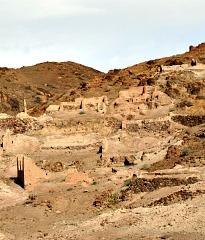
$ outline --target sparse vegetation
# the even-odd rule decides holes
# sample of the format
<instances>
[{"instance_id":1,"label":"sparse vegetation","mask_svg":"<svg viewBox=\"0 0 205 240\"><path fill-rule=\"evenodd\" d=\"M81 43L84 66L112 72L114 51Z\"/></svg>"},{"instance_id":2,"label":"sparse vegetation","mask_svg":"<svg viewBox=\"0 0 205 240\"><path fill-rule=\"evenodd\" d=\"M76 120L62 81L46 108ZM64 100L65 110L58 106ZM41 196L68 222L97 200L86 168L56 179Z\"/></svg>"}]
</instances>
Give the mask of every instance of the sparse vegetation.
<instances>
[{"instance_id":1,"label":"sparse vegetation","mask_svg":"<svg viewBox=\"0 0 205 240\"><path fill-rule=\"evenodd\" d=\"M171 112L172 112L176 111L176 107L173 107L168 110Z\"/></svg>"},{"instance_id":2,"label":"sparse vegetation","mask_svg":"<svg viewBox=\"0 0 205 240\"><path fill-rule=\"evenodd\" d=\"M42 102L41 98L37 97L36 98L35 102L39 104L43 103Z\"/></svg>"},{"instance_id":3,"label":"sparse vegetation","mask_svg":"<svg viewBox=\"0 0 205 240\"><path fill-rule=\"evenodd\" d=\"M32 90L31 86L27 85L29 86L25 86L25 90L29 90L28 91Z\"/></svg>"},{"instance_id":4,"label":"sparse vegetation","mask_svg":"<svg viewBox=\"0 0 205 240\"><path fill-rule=\"evenodd\" d=\"M141 168L141 170L145 170L145 171L149 170L149 167L151 167L147 164L143 164Z\"/></svg>"},{"instance_id":5,"label":"sparse vegetation","mask_svg":"<svg viewBox=\"0 0 205 240\"><path fill-rule=\"evenodd\" d=\"M80 111L79 114L81 115L85 114L85 111Z\"/></svg>"},{"instance_id":6,"label":"sparse vegetation","mask_svg":"<svg viewBox=\"0 0 205 240\"><path fill-rule=\"evenodd\" d=\"M107 201L107 206L110 207L116 205L118 202L119 204L119 194L117 193L113 193L115 194L110 194Z\"/></svg>"},{"instance_id":7,"label":"sparse vegetation","mask_svg":"<svg viewBox=\"0 0 205 240\"><path fill-rule=\"evenodd\" d=\"M128 114L126 118L127 120L131 120L135 117L131 114L130 114L129 115Z\"/></svg>"},{"instance_id":8,"label":"sparse vegetation","mask_svg":"<svg viewBox=\"0 0 205 240\"><path fill-rule=\"evenodd\" d=\"M182 157L186 156L193 152L193 150L192 149L187 147L188 148L184 148L181 154Z\"/></svg>"},{"instance_id":9,"label":"sparse vegetation","mask_svg":"<svg viewBox=\"0 0 205 240\"><path fill-rule=\"evenodd\" d=\"M0 181L1 181L8 185L11 184L12 180L11 178L4 177L0 177Z\"/></svg>"},{"instance_id":10,"label":"sparse vegetation","mask_svg":"<svg viewBox=\"0 0 205 240\"><path fill-rule=\"evenodd\" d=\"M109 92L111 90L106 88L104 91L105 92Z\"/></svg>"},{"instance_id":11,"label":"sparse vegetation","mask_svg":"<svg viewBox=\"0 0 205 240\"><path fill-rule=\"evenodd\" d=\"M130 186L132 184L132 180L130 179L129 179L125 181L124 186Z\"/></svg>"},{"instance_id":12,"label":"sparse vegetation","mask_svg":"<svg viewBox=\"0 0 205 240\"><path fill-rule=\"evenodd\" d=\"M131 77L134 81L135 80L139 79L138 76L133 76Z\"/></svg>"}]
</instances>

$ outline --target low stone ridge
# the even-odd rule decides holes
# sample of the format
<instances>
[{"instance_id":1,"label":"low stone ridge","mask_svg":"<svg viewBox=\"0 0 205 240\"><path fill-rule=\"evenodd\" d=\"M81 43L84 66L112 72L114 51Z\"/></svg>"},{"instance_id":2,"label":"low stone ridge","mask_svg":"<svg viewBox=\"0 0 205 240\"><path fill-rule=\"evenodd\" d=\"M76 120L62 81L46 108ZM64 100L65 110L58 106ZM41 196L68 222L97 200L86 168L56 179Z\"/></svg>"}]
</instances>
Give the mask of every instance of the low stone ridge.
<instances>
[{"instance_id":1,"label":"low stone ridge","mask_svg":"<svg viewBox=\"0 0 205 240\"><path fill-rule=\"evenodd\" d=\"M201 196L201 195L205 194L205 191L198 190L194 192L189 191L185 190L181 190L177 192L176 192L165 197L158 199L160 200L155 200L155 201L149 204L144 206L145 207L165 206L171 205L171 204L180 202L185 201L189 199L191 199L197 196Z\"/></svg>"},{"instance_id":2,"label":"low stone ridge","mask_svg":"<svg viewBox=\"0 0 205 240\"><path fill-rule=\"evenodd\" d=\"M186 126L191 127L203 124L205 123L205 115L195 116L183 116L177 115L179 116L174 116L173 115L172 120L177 122L181 124Z\"/></svg>"},{"instance_id":3,"label":"low stone ridge","mask_svg":"<svg viewBox=\"0 0 205 240\"><path fill-rule=\"evenodd\" d=\"M193 184L199 181L197 180L199 179L195 178L182 179L174 178L162 178L164 177L150 179L140 178L139 178L136 177L131 180L130 185L126 190L126 192L128 192L130 191L134 193L145 192L150 192L160 188L167 187L177 186L182 185Z\"/></svg>"}]
</instances>

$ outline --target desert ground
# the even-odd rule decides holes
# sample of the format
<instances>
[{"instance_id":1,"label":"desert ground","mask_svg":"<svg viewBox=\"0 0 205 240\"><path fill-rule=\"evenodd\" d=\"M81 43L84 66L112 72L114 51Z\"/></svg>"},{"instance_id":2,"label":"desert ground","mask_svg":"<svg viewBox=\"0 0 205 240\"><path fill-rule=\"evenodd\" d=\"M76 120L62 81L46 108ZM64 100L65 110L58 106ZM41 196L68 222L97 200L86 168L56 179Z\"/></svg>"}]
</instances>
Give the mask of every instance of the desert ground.
<instances>
[{"instance_id":1,"label":"desert ground","mask_svg":"<svg viewBox=\"0 0 205 240\"><path fill-rule=\"evenodd\" d=\"M183 55L151 61L120 70L112 70L106 74L83 66L72 63L48 63L20 69L1 69L1 78L5 89L1 91L0 140L0 240L56 239L110 239L121 240L125 239L154 240L164 239L169 240L205 240L205 234L205 76L205 65L202 58L205 47L203 43ZM15 81L16 91L12 92L9 86ZM197 58L197 64L191 65L191 57ZM65 78L73 80L65 82Z\"/></svg>"}]
</instances>

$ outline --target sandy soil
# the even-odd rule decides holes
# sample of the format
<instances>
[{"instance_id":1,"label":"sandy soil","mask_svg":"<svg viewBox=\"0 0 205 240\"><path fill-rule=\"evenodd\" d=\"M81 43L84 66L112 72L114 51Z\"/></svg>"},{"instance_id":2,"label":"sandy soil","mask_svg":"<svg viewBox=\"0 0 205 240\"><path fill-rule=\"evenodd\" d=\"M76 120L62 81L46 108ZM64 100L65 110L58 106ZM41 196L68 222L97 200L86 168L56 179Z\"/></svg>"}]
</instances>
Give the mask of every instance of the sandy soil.
<instances>
[{"instance_id":1,"label":"sandy soil","mask_svg":"<svg viewBox=\"0 0 205 240\"><path fill-rule=\"evenodd\" d=\"M134 166L128 167L117 167L113 173L112 168L100 168L92 169L82 172L75 172L75 177L69 182L69 175L74 174L66 170L59 173L54 173L47 179L42 180L36 187L31 190L24 190L12 182L1 181L1 204L0 229L2 236L0 234L0 239L93 239L181 239L204 239L205 235L205 221L203 217L205 213L205 181L204 168L184 168L179 166L172 170L164 170L149 174L145 171L140 171ZM117 201L113 196L127 189L126 181L132 179L134 173L139 179L168 178L186 179L192 177L197 178L197 182L190 184L179 184L175 186L160 187L153 191L128 194L123 201ZM177 193L181 191L194 194L188 194L186 198ZM94 204L97 198L102 200L98 206ZM158 199L163 199L154 206L150 203L157 203Z\"/></svg>"}]
</instances>

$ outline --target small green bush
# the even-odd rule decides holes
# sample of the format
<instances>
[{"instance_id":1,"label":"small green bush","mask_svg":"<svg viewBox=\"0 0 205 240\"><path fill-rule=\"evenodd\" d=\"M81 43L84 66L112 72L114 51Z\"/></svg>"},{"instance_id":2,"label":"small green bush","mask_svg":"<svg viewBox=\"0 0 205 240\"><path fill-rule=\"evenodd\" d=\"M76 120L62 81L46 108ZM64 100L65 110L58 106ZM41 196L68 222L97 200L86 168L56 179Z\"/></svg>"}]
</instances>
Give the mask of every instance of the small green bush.
<instances>
[{"instance_id":1,"label":"small green bush","mask_svg":"<svg viewBox=\"0 0 205 240\"><path fill-rule=\"evenodd\" d=\"M131 114L128 114L126 117L127 120L131 120L135 117Z\"/></svg>"},{"instance_id":2,"label":"small green bush","mask_svg":"<svg viewBox=\"0 0 205 240\"><path fill-rule=\"evenodd\" d=\"M138 76L133 76L130 78L134 79L138 79Z\"/></svg>"},{"instance_id":3,"label":"small green bush","mask_svg":"<svg viewBox=\"0 0 205 240\"><path fill-rule=\"evenodd\" d=\"M86 113L84 111L80 111L79 114L82 115Z\"/></svg>"},{"instance_id":4,"label":"small green bush","mask_svg":"<svg viewBox=\"0 0 205 240\"><path fill-rule=\"evenodd\" d=\"M194 105L193 102L189 101L183 101L179 103L178 106L179 107L181 108L186 107L190 107Z\"/></svg>"},{"instance_id":5,"label":"small green bush","mask_svg":"<svg viewBox=\"0 0 205 240\"><path fill-rule=\"evenodd\" d=\"M145 170L145 171L149 169L150 166L146 164L143 164L141 168L141 170Z\"/></svg>"},{"instance_id":6,"label":"small green bush","mask_svg":"<svg viewBox=\"0 0 205 240\"><path fill-rule=\"evenodd\" d=\"M168 110L171 112L172 112L176 111L176 107L173 107Z\"/></svg>"},{"instance_id":7,"label":"small green bush","mask_svg":"<svg viewBox=\"0 0 205 240\"><path fill-rule=\"evenodd\" d=\"M188 155L192 152L194 151L190 148L184 148L181 154L182 158L184 156L186 156Z\"/></svg>"},{"instance_id":8,"label":"small green bush","mask_svg":"<svg viewBox=\"0 0 205 240\"><path fill-rule=\"evenodd\" d=\"M125 181L124 186L130 186L132 182L131 179L129 179Z\"/></svg>"},{"instance_id":9,"label":"small green bush","mask_svg":"<svg viewBox=\"0 0 205 240\"><path fill-rule=\"evenodd\" d=\"M109 207L117 204L118 202L119 204L119 197L117 193L113 193L115 194L110 194L107 201L107 206Z\"/></svg>"}]
</instances>

